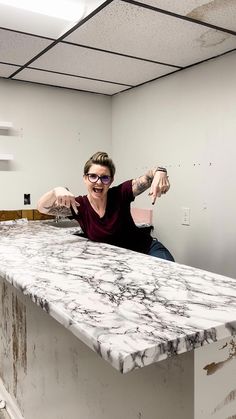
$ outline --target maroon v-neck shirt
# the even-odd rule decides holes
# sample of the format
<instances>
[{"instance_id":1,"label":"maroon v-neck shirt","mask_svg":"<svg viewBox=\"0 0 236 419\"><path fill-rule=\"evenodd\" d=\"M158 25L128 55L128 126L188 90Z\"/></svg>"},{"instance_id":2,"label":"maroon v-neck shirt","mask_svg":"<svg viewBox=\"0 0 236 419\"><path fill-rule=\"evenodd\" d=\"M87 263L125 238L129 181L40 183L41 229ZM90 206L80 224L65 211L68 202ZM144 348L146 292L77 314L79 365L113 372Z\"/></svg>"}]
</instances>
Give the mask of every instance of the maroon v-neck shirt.
<instances>
[{"instance_id":1,"label":"maroon v-neck shirt","mask_svg":"<svg viewBox=\"0 0 236 419\"><path fill-rule=\"evenodd\" d=\"M144 253L148 253L152 240L151 234L137 227L134 222L130 212L130 205L134 198L132 190L132 180L128 180L118 186L112 187L108 190L106 211L103 217L100 217L92 207L86 195L76 197L76 201L81 205L78 208L78 214L74 216L78 221L87 238L93 241L106 243Z\"/></svg>"}]
</instances>

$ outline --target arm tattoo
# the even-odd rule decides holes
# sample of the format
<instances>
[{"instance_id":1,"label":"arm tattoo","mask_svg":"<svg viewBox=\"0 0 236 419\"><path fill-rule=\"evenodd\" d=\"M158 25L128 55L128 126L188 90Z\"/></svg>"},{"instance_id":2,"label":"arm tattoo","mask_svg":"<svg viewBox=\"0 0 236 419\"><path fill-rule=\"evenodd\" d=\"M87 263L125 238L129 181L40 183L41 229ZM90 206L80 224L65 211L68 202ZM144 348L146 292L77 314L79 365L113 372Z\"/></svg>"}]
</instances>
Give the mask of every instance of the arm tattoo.
<instances>
[{"instance_id":1,"label":"arm tattoo","mask_svg":"<svg viewBox=\"0 0 236 419\"><path fill-rule=\"evenodd\" d=\"M137 196L146 190L150 187L154 176L153 175L153 170L149 170L146 174L137 178L133 180L132 186L133 194L135 197Z\"/></svg>"},{"instance_id":2,"label":"arm tattoo","mask_svg":"<svg viewBox=\"0 0 236 419\"><path fill-rule=\"evenodd\" d=\"M71 210L70 208L64 207L59 207L54 204L51 206L45 206L43 207L47 210L47 214L57 216L70 216L72 215Z\"/></svg>"}]
</instances>

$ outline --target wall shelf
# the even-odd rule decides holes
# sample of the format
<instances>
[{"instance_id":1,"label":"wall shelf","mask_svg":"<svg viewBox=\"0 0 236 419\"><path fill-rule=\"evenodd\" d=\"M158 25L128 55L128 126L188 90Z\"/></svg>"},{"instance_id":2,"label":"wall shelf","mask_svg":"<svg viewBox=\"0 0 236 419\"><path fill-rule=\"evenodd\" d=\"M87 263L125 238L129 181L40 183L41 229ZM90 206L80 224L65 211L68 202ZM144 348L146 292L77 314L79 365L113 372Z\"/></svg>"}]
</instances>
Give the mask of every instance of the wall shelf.
<instances>
[{"instance_id":1,"label":"wall shelf","mask_svg":"<svg viewBox=\"0 0 236 419\"><path fill-rule=\"evenodd\" d=\"M0 121L0 129L3 130L7 130L13 128L13 124L12 122Z\"/></svg>"},{"instance_id":2,"label":"wall shelf","mask_svg":"<svg viewBox=\"0 0 236 419\"><path fill-rule=\"evenodd\" d=\"M12 154L0 154L0 161L5 160L10 161L8 160L13 160L14 158Z\"/></svg>"}]
</instances>

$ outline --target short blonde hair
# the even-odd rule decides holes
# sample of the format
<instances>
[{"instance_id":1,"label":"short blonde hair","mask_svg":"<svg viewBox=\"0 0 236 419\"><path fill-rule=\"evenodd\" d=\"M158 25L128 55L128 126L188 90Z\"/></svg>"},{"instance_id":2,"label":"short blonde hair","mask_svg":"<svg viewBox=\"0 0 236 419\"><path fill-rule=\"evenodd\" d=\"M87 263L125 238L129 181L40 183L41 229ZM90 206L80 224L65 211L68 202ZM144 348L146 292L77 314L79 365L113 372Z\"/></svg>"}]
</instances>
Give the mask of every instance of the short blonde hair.
<instances>
[{"instance_id":1,"label":"short blonde hair","mask_svg":"<svg viewBox=\"0 0 236 419\"><path fill-rule=\"evenodd\" d=\"M92 155L89 160L85 163L84 170L84 175L86 175L89 171L90 167L94 164L96 164L109 168L111 177L114 178L115 172L116 171L115 166L111 158L109 158L108 154L105 152L101 152L99 151Z\"/></svg>"}]
</instances>

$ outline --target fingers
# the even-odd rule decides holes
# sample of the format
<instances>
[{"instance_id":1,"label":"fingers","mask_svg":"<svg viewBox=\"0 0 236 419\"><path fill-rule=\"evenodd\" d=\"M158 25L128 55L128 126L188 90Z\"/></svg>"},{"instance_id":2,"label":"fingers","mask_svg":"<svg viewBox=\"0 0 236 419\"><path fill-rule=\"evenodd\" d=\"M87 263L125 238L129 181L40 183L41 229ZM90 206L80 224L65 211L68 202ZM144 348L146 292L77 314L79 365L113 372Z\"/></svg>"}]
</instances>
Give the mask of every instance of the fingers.
<instances>
[{"instance_id":1,"label":"fingers","mask_svg":"<svg viewBox=\"0 0 236 419\"><path fill-rule=\"evenodd\" d=\"M168 179L166 176L165 178L161 178L158 183L157 186L159 187L162 194L166 193L169 189L170 188L170 184Z\"/></svg>"},{"instance_id":2,"label":"fingers","mask_svg":"<svg viewBox=\"0 0 236 419\"><path fill-rule=\"evenodd\" d=\"M165 173L160 172L157 172L155 177L153 180L149 194L152 198L152 205L154 205L156 201L156 199L161 197L162 194L166 194L170 188L170 185L169 180Z\"/></svg>"},{"instance_id":3,"label":"fingers","mask_svg":"<svg viewBox=\"0 0 236 419\"><path fill-rule=\"evenodd\" d=\"M72 194L68 191L67 190L65 194L64 191L65 190L61 190L56 193L56 198L55 205L59 207L73 208L74 211L77 215L78 211L78 208L79 204L75 199L74 195Z\"/></svg>"},{"instance_id":4,"label":"fingers","mask_svg":"<svg viewBox=\"0 0 236 419\"><path fill-rule=\"evenodd\" d=\"M76 208L80 206L80 205L76 200L73 201L75 202L71 204L72 207L75 213L78 214L78 209Z\"/></svg>"},{"instance_id":5,"label":"fingers","mask_svg":"<svg viewBox=\"0 0 236 419\"><path fill-rule=\"evenodd\" d=\"M157 193L151 192L150 191L149 196L152 196L152 205L154 205L156 201L156 199L161 197L162 193L160 190L158 191L155 192Z\"/></svg>"},{"instance_id":6,"label":"fingers","mask_svg":"<svg viewBox=\"0 0 236 419\"><path fill-rule=\"evenodd\" d=\"M78 209L79 203L76 202L74 197L66 197L62 196L64 197L58 197L58 198L55 203L57 207L65 207L69 209L72 207L75 213L78 214Z\"/></svg>"}]
</instances>

